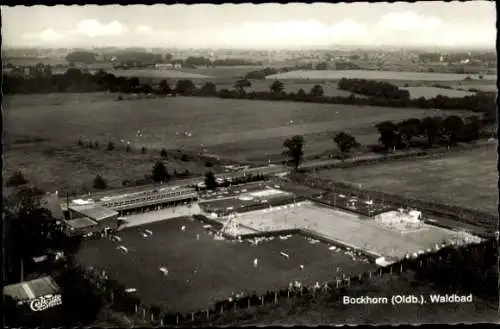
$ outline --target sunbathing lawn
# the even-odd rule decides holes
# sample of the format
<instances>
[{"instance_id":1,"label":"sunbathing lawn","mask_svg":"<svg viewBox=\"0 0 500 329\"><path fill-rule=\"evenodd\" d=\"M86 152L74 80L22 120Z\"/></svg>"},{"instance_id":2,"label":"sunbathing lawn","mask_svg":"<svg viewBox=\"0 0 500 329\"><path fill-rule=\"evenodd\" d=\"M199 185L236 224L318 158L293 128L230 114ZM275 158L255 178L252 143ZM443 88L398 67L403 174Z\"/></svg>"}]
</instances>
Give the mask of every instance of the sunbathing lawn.
<instances>
[{"instance_id":1,"label":"sunbathing lawn","mask_svg":"<svg viewBox=\"0 0 500 329\"><path fill-rule=\"evenodd\" d=\"M340 267L344 273L358 273L375 269L373 264L355 260L341 252L334 252L328 249L328 245L323 243L311 244L303 236L297 235L287 240L275 239L253 247L249 242L217 241L203 227L203 223L185 218L177 218L145 226L127 229L118 233L122 240L119 244L125 246L129 251L125 254L116 249L118 243L107 240L96 240L86 241L82 247L78 258L84 265L107 271L111 277L125 284L127 288L136 288L138 297L146 304L164 307L166 311L188 312L212 307L214 302L243 291L264 293L269 289L285 288L291 280L301 280L305 285L334 280L336 267ZM145 229L153 230L153 235L145 239L140 233ZM170 273L166 277L159 271L159 267L167 267ZM280 251L286 251L290 256L289 260L280 255ZM253 259L258 258L258 267L253 267ZM181 232L181 226L186 226L186 230ZM300 270L300 264L304 265L304 269ZM195 237L199 234L199 240Z\"/></svg>"},{"instance_id":2,"label":"sunbathing lawn","mask_svg":"<svg viewBox=\"0 0 500 329\"><path fill-rule=\"evenodd\" d=\"M498 180L496 143L485 149L472 150L436 159L414 159L407 161L398 161L374 165L365 165L354 168L322 170L316 174L321 178L350 183L361 184L364 189L378 190L385 192L467 207L498 214Z\"/></svg>"}]
</instances>

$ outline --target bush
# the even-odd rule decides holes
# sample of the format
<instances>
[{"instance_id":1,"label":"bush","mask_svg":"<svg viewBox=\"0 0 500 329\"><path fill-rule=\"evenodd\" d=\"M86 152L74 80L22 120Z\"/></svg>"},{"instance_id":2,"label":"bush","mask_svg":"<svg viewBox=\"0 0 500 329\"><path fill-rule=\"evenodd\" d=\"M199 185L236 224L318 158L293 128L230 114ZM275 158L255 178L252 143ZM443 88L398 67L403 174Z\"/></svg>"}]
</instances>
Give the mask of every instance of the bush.
<instances>
[{"instance_id":1,"label":"bush","mask_svg":"<svg viewBox=\"0 0 500 329\"><path fill-rule=\"evenodd\" d=\"M109 142L107 145L106 149L109 151L114 150L115 146L113 142Z\"/></svg>"},{"instance_id":2,"label":"bush","mask_svg":"<svg viewBox=\"0 0 500 329\"><path fill-rule=\"evenodd\" d=\"M99 175L97 175L94 180L93 183L93 187L97 189L105 189L107 188L107 184L105 180Z\"/></svg>"},{"instance_id":3,"label":"bush","mask_svg":"<svg viewBox=\"0 0 500 329\"><path fill-rule=\"evenodd\" d=\"M14 187L26 184L28 182L24 177L21 171L17 171L7 180L6 185L8 187Z\"/></svg>"}]
</instances>

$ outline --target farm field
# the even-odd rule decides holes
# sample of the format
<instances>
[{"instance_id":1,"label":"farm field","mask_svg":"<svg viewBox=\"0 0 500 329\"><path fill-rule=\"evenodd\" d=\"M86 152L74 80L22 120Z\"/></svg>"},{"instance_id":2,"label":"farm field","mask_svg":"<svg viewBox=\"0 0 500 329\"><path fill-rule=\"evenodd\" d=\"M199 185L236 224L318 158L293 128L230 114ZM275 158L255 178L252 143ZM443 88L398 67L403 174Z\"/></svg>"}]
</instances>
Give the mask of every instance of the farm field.
<instances>
[{"instance_id":1,"label":"farm field","mask_svg":"<svg viewBox=\"0 0 500 329\"><path fill-rule=\"evenodd\" d=\"M152 173L152 169L156 161L162 160L158 149L142 155L140 149L135 149L131 152L125 152L124 145L117 145L117 149L110 151L105 150L105 144L101 143L100 149L92 149L77 147L76 142L63 144L45 141L46 142L34 142L15 145L4 152L4 169L8 178L15 170L21 170L25 177L44 190L74 193L84 193L95 190L92 186L94 178L98 175L102 176L110 188L120 188L124 180L140 180ZM175 169L182 174L186 169L193 175L199 176L204 175L207 170L203 163L192 161L183 161L171 158L163 163L172 177ZM222 172L221 168L215 165L210 169L215 172Z\"/></svg>"},{"instance_id":2,"label":"farm field","mask_svg":"<svg viewBox=\"0 0 500 329\"><path fill-rule=\"evenodd\" d=\"M332 252L326 244L310 244L304 237L294 236L287 240L276 239L254 246L247 242L216 240L205 230L200 222L184 218L177 218L138 228L133 228L119 232L122 242L119 243L129 249L127 254L121 254L117 249L117 244L108 240L93 240L84 243L77 258L82 264L106 271L113 278L125 284L127 288L136 288L138 297L146 304L153 304L170 311L188 312L212 307L214 302L240 292L254 292L263 293L267 290L287 287L290 281L297 280L307 284L334 280L336 268L340 267L343 273L356 273L374 269L374 265L364 262L356 262L348 255ZM145 229L151 230L154 234L145 240L139 233ZM169 272L166 277L159 271L159 267L166 267ZM286 251L290 256L289 260L280 255L280 251ZM253 263L254 258L258 258L258 266L254 268ZM181 226L186 226L185 231L181 231ZM300 269L300 264L304 265L304 270ZM199 240L195 237L199 233Z\"/></svg>"},{"instance_id":3,"label":"farm field","mask_svg":"<svg viewBox=\"0 0 500 329\"><path fill-rule=\"evenodd\" d=\"M264 308L256 308L249 311L241 311L235 314L227 313L216 320L215 325L220 326L228 325L235 326L295 326L300 325L309 326L322 325L329 326L339 324L356 324L371 325L375 323L396 325L417 323L421 324L464 323L493 323L498 321L498 301L485 301L473 295L473 303L455 303L439 304L427 303L423 305L417 304L404 304L393 306L391 304L343 305L341 300L344 294L339 293L330 297L326 296L318 300L309 300L302 299L293 304L289 303L282 303ZM389 297L395 295L422 295L456 293L452 291L443 291L416 277L414 273L410 272L402 275L386 275L381 278L377 278L360 287L350 288L348 296L353 297L365 296L378 297Z\"/></svg>"},{"instance_id":4,"label":"farm field","mask_svg":"<svg viewBox=\"0 0 500 329\"><path fill-rule=\"evenodd\" d=\"M379 80L407 80L430 81L457 81L462 80L469 76L474 79L479 79L479 77L475 75L444 73L403 72L360 70L326 70L322 71L314 70L298 70L284 73L280 73L273 75L267 76L266 79L320 79L337 80L343 78L353 78ZM485 80L496 80L496 75L486 75L482 78Z\"/></svg>"},{"instance_id":5,"label":"farm field","mask_svg":"<svg viewBox=\"0 0 500 329\"><path fill-rule=\"evenodd\" d=\"M465 91L453 89L439 88L435 87L416 86L412 87L401 88L408 90L412 99L421 98L419 97L429 98L433 98L439 95L450 97L462 97L476 94L473 92Z\"/></svg>"},{"instance_id":6,"label":"farm field","mask_svg":"<svg viewBox=\"0 0 500 329\"><path fill-rule=\"evenodd\" d=\"M448 244L457 239L456 232L449 230L425 224L421 229L402 234L398 231L393 231L366 217L349 212L338 210L308 201L304 201L290 206L281 206L238 214L234 221L244 226L260 232L268 232L293 229L305 229L313 232L332 241L337 241L348 246L368 252L373 255L378 256L393 257L397 259L403 258L407 253L411 254L426 250L444 242Z\"/></svg>"},{"instance_id":7,"label":"farm field","mask_svg":"<svg viewBox=\"0 0 500 329\"><path fill-rule=\"evenodd\" d=\"M207 68L202 67L190 69L191 68L186 68L178 69L182 72L192 74L196 74L214 77L219 78L232 78L237 79L243 77L251 71L262 69L267 66L253 65L238 66Z\"/></svg>"},{"instance_id":8,"label":"farm field","mask_svg":"<svg viewBox=\"0 0 500 329\"><path fill-rule=\"evenodd\" d=\"M131 77L158 78L165 79L172 78L183 79L206 78L213 78L215 77L196 73L192 73L186 72L179 70L171 70L149 69L130 69L122 70L110 69L106 69L106 72L113 74L116 76Z\"/></svg>"},{"instance_id":9,"label":"farm field","mask_svg":"<svg viewBox=\"0 0 500 329\"><path fill-rule=\"evenodd\" d=\"M5 169L8 176L19 168L29 176L38 177L49 186L68 186L69 182L79 187L97 174L101 175L115 187L124 179L139 179L149 172L154 160L158 159L160 149L164 148L168 150L183 149L197 152L205 149L208 153L243 161L282 160L281 152L284 139L295 134L305 134L305 157L335 149L332 136L335 131L350 131L362 144L375 143L379 137L373 125L384 120L397 120L428 115L428 111L413 109L403 109L322 104L219 99L215 98L183 97L116 101L116 95L107 93L82 94L17 95L5 97L4 122ZM193 173L203 173L207 170L203 165L180 162L170 157L167 166L171 169L187 169ZM75 143L80 139L100 142L100 149L82 150ZM117 149L111 152L103 151L104 145L111 141L115 143ZM124 152L125 142L129 142L134 151L129 153ZM142 146L150 150L147 155L138 154ZM185 136L190 131L191 137ZM455 114L463 113L455 110Z\"/></svg>"},{"instance_id":10,"label":"farm field","mask_svg":"<svg viewBox=\"0 0 500 329\"><path fill-rule=\"evenodd\" d=\"M358 184L362 184L362 188L375 190L432 201L443 202L449 204L472 208L497 214L498 191L497 186L498 178L496 145L492 145L486 149L471 150L437 159L417 159L409 161L399 161L386 163L378 165L368 165L355 168L323 170L316 174L321 178Z\"/></svg>"}]
</instances>

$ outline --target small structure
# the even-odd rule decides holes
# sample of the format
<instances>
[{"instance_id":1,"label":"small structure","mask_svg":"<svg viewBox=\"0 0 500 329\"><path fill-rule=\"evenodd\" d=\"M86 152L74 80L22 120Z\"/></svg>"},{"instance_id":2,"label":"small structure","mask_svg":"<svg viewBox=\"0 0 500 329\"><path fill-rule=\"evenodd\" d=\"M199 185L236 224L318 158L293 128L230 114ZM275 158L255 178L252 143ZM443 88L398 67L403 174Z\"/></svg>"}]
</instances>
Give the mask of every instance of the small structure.
<instances>
[{"instance_id":1,"label":"small structure","mask_svg":"<svg viewBox=\"0 0 500 329\"><path fill-rule=\"evenodd\" d=\"M68 206L69 215L70 219L66 221L67 232L71 234L86 234L90 233L103 232L107 230L117 230L118 226L118 212L92 203L86 203L78 202L79 200L75 200L76 202L74 202Z\"/></svg>"},{"instance_id":2,"label":"small structure","mask_svg":"<svg viewBox=\"0 0 500 329\"><path fill-rule=\"evenodd\" d=\"M4 302L4 311L9 312L12 317L20 320L19 325L32 325L37 323L40 325L45 317L47 315L48 319L52 318L52 314L57 316L58 308L63 302L59 287L55 281L49 276L43 277L28 281L24 281L19 283L5 286L3 290Z\"/></svg>"}]
</instances>

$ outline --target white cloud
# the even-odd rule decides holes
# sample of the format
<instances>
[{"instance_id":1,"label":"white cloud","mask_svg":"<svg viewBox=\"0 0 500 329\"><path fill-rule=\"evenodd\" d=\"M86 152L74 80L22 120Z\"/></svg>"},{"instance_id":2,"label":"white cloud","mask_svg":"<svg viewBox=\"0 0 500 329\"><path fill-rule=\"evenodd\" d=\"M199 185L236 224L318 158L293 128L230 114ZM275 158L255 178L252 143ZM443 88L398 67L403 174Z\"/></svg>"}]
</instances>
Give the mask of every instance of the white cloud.
<instances>
[{"instance_id":1,"label":"white cloud","mask_svg":"<svg viewBox=\"0 0 500 329\"><path fill-rule=\"evenodd\" d=\"M436 17L424 16L413 11L390 12L382 16L376 23L367 25L352 19L346 19L328 24L313 19L307 20L294 20L271 23L258 21L244 23L225 29L164 30L148 25L127 26L116 20L106 23L93 19L82 20L70 30L60 30L48 28L38 33L23 34L24 43L39 44L61 44L84 45L107 44L117 46L137 45L142 46L160 46L167 45L191 47L219 46L242 47L301 47L338 44L361 45L375 45L380 44L404 46L415 45L494 45L496 37L495 25L481 24L474 26L461 26L443 22Z\"/></svg>"},{"instance_id":2,"label":"white cloud","mask_svg":"<svg viewBox=\"0 0 500 329\"><path fill-rule=\"evenodd\" d=\"M140 34L146 35L150 35L154 34L154 31L152 27L150 26L145 25L141 25L135 29L135 33Z\"/></svg>"},{"instance_id":3,"label":"white cloud","mask_svg":"<svg viewBox=\"0 0 500 329\"><path fill-rule=\"evenodd\" d=\"M422 16L413 11L405 11L403 12L392 12L384 15L380 20L377 25L378 28L385 30L395 30L399 31L416 30L432 30L438 28L442 26L442 22L438 18L434 17L428 17Z\"/></svg>"},{"instance_id":4,"label":"white cloud","mask_svg":"<svg viewBox=\"0 0 500 329\"><path fill-rule=\"evenodd\" d=\"M113 21L107 24L103 24L98 21L94 19L86 19L78 23L76 28L75 33L80 35L89 37L110 36L114 36L123 34L128 31L128 28L117 21Z\"/></svg>"},{"instance_id":5,"label":"white cloud","mask_svg":"<svg viewBox=\"0 0 500 329\"><path fill-rule=\"evenodd\" d=\"M219 33L216 39L219 44L241 44L250 43L254 45L261 44L268 46L282 46L298 44L301 45L316 45L320 43L343 39L362 34L366 32L366 27L353 20L344 20L332 25L326 25L316 20L308 20L296 21L298 20L275 23L257 22L252 22L244 24L240 27L235 27L230 30Z\"/></svg>"},{"instance_id":6,"label":"white cloud","mask_svg":"<svg viewBox=\"0 0 500 329\"><path fill-rule=\"evenodd\" d=\"M51 42L58 41L64 38L65 36L61 33L58 32L51 28L49 28L44 30L40 33L30 33L22 35L23 39L31 40L35 40Z\"/></svg>"}]
</instances>

